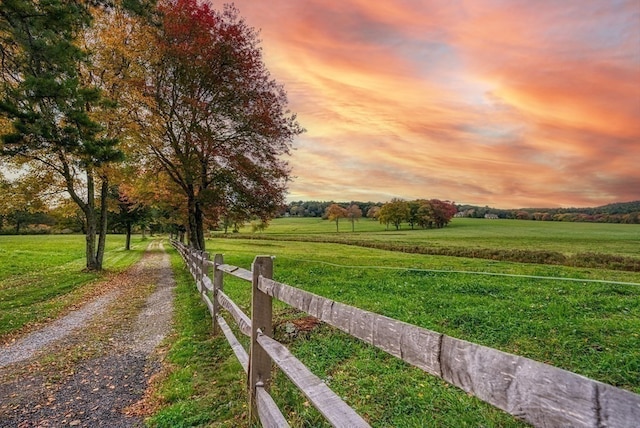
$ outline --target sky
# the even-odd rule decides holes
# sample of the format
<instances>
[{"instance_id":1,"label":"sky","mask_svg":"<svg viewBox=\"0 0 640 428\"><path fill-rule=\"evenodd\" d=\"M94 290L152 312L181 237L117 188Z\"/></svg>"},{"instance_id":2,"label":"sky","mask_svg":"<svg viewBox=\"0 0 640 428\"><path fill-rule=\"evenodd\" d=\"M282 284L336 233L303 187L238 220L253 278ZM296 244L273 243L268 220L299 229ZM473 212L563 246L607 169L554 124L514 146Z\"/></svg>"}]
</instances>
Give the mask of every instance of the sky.
<instances>
[{"instance_id":1,"label":"sky","mask_svg":"<svg viewBox=\"0 0 640 428\"><path fill-rule=\"evenodd\" d=\"M296 138L290 162L294 178L289 187L288 200L387 201L395 197L406 199L435 198L459 203L506 208L531 207L589 207L640 199L640 0L453 0L449 1L373 0L234 0L236 6L249 25L259 30L265 63L272 76L287 89L289 106L307 132Z\"/></svg>"}]
</instances>

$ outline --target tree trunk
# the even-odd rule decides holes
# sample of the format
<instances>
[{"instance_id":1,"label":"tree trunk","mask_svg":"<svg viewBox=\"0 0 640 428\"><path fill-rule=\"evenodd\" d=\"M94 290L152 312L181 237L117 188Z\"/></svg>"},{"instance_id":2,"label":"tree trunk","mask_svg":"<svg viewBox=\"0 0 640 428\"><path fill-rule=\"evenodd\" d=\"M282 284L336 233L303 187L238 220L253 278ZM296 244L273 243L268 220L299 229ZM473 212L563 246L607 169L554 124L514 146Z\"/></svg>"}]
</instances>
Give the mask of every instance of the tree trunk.
<instances>
[{"instance_id":1,"label":"tree trunk","mask_svg":"<svg viewBox=\"0 0 640 428\"><path fill-rule=\"evenodd\" d=\"M127 221L126 226L126 241L125 250L129 251L130 250L131 236L132 227L130 221Z\"/></svg>"},{"instance_id":2,"label":"tree trunk","mask_svg":"<svg viewBox=\"0 0 640 428\"><path fill-rule=\"evenodd\" d=\"M97 244L95 240L97 229L95 207L95 187L93 170L88 167L86 171L87 185L87 198L86 203L75 190L75 178L68 164L62 155L59 156L63 167L63 174L68 193L82 211L84 216L84 221L82 221L82 228L85 235L86 243L86 270L90 271L99 270L97 265L95 249Z\"/></svg>"},{"instance_id":3,"label":"tree trunk","mask_svg":"<svg viewBox=\"0 0 640 428\"><path fill-rule=\"evenodd\" d=\"M98 246L96 256L96 270L102 270L106 241L108 208L107 204L108 192L108 178L102 175L101 194L101 209L99 229L99 233Z\"/></svg>"},{"instance_id":4,"label":"tree trunk","mask_svg":"<svg viewBox=\"0 0 640 428\"><path fill-rule=\"evenodd\" d=\"M339 232L339 220L340 219L336 218L336 232Z\"/></svg>"},{"instance_id":5,"label":"tree trunk","mask_svg":"<svg viewBox=\"0 0 640 428\"><path fill-rule=\"evenodd\" d=\"M203 251L205 250L204 227L204 215L201 208L199 203L196 201L195 208L196 234L196 238L198 242L198 248Z\"/></svg>"},{"instance_id":6,"label":"tree trunk","mask_svg":"<svg viewBox=\"0 0 640 428\"><path fill-rule=\"evenodd\" d=\"M86 265L86 269L90 271L99 270L95 254L97 226L96 221L95 204L94 193L95 189L94 184L94 179L92 171L88 170L87 173L87 203L82 207L85 215L86 225L86 257L87 261Z\"/></svg>"},{"instance_id":7,"label":"tree trunk","mask_svg":"<svg viewBox=\"0 0 640 428\"><path fill-rule=\"evenodd\" d=\"M198 237L197 225L196 212L196 202L195 197L193 193L188 195L188 203L187 207L188 215L188 232L189 246L196 250L201 250L200 243Z\"/></svg>"}]
</instances>

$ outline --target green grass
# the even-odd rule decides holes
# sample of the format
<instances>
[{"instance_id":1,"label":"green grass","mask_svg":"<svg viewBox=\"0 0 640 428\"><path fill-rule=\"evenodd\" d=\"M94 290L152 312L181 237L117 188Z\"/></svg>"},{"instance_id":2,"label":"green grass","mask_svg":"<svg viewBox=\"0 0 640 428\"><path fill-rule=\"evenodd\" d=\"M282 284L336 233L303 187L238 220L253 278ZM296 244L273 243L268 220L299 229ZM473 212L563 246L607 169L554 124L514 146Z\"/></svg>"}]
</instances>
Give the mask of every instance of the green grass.
<instances>
[{"instance_id":1,"label":"green grass","mask_svg":"<svg viewBox=\"0 0 640 428\"><path fill-rule=\"evenodd\" d=\"M255 255L275 255L275 279L339 301L453 336L545 362L640 394L640 277L639 273L411 254L328 243L213 239L207 243L210 253L224 253L226 263L248 268ZM305 315L275 301L275 336L374 426L522 426L521 422L434 377L326 325L322 325L309 332L289 333L286 323ZM175 364L188 365L190 372L175 377L176 383L167 386L167 394L182 392L169 406L171 416L158 426L188 426L187 417L207 426L246 426L246 395L243 389L244 373L221 335L211 336L210 320L204 305L200 303L191 278L183 270L184 292L189 294L191 311L199 311L189 322L203 329L198 334L182 333L176 343L188 350L188 358ZM275 371L272 391L275 401L293 426L323 426L327 423L281 372ZM248 282L225 276L225 292L249 314L250 290ZM478 275L474 271L554 277L550 279ZM598 279L632 283L622 284L587 282ZM235 410L223 415L213 414L222 407ZM575 278L583 281L565 281L559 278Z\"/></svg>"},{"instance_id":2,"label":"green grass","mask_svg":"<svg viewBox=\"0 0 640 428\"><path fill-rule=\"evenodd\" d=\"M640 392L640 274L636 273L500 262L487 262L482 260L408 254L334 244L289 242L281 243L234 240L212 240L208 250L227 254L224 262L248 268L255 254L275 255L275 279L332 299L453 336L545 362L618 386ZM249 290L246 284L238 284L235 288L227 288L228 294L248 308ZM551 279L478 275L475 271L508 273L512 275L534 275ZM585 280L609 280L631 284L592 283ZM445 272L455 267L470 272ZM566 281L561 278L582 279L586 281Z\"/></svg>"},{"instance_id":3,"label":"green grass","mask_svg":"<svg viewBox=\"0 0 640 428\"><path fill-rule=\"evenodd\" d=\"M336 237L342 237L346 240L366 240L405 243L424 243L435 246L460 246L478 248L508 248L512 249L531 248L538 250L556 251L566 254L595 251L610 254L640 257L640 225L625 224L554 222L515 220L494 220L467 218L454 218L447 227L440 229L419 229L411 230L405 223L399 231L392 227L388 230L376 221L361 218L355 225L355 233L351 233L351 223L341 219L339 233L335 233L335 223L317 218L279 218L274 220L264 232L252 234L258 236L262 235L293 236L316 235ZM252 235L250 227L241 228L241 234Z\"/></svg>"},{"instance_id":4,"label":"green grass","mask_svg":"<svg viewBox=\"0 0 640 428\"><path fill-rule=\"evenodd\" d=\"M335 232L335 223L317 218L283 218L274 220L268 229L261 233L252 234L249 228L242 229L241 233L230 236L277 240L294 240L342 243L414 253L482 258L500 260L587 267L612 268L623 270L640 271L640 225L588 223L547 222L514 220L494 220L459 218L453 219L450 225L442 229L412 230L405 225L402 230L385 230L385 226L367 219L362 219L356 223L356 232L351 234L351 224L345 221L339 234Z\"/></svg>"},{"instance_id":5,"label":"green grass","mask_svg":"<svg viewBox=\"0 0 640 428\"><path fill-rule=\"evenodd\" d=\"M248 418L244 373L223 336L211 337L211 321L208 311L195 290L193 279L186 269L178 253L170 249L171 261L177 284L175 295L174 319L175 333L170 339L170 347L166 360L171 368L156 392L164 404L163 408L153 416L147 420L147 425L155 427L186 427L211 425L215 422L216 427L238 427Z\"/></svg>"},{"instance_id":6,"label":"green grass","mask_svg":"<svg viewBox=\"0 0 640 428\"><path fill-rule=\"evenodd\" d=\"M86 294L90 292L98 280L110 274L122 271L140 259L146 245L138 238L133 240L133 250L124 252L124 236L110 235L107 240L104 262L106 273L88 273L82 271L85 265L84 253L85 243L84 236L74 235L40 235L38 236L0 236L0 340L7 336L28 326L54 318L71 306L81 301Z\"/></svg>"}]
</instances>

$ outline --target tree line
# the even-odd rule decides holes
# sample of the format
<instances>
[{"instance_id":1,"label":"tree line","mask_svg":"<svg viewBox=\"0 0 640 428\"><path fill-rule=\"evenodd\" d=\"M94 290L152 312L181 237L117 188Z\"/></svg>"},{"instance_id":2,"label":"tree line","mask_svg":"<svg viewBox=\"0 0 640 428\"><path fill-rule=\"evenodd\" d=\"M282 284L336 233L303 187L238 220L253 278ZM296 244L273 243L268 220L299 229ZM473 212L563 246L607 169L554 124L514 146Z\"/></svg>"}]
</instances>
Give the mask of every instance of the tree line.
<instances>
[{"instance_id":1,"label":"tree line","mask_svg":"<svg viewBox=\"0 0 640 428\"><path fill-rule=\"evenodd\" d=\"M407 201L397 198L385 203L360 202L342 203L313 201L309 202L298 201L289 204L283 215L288 216L311 217L321 217L336 223L336 232L339 232L339 220L344 219L350 222L352 231L355 231L355 223L365 215L369 219L378 221L388 227L393 226L397 231L405 223L413 229L417 227L424 228L441 228L446 226L451 220L457 211L455 204L448 201L441 201L437 199L422 199Z\"/></svg>"},{"instance_id":2,"label":"tree line","mask_svg":"<svg viewBox=\"0 0 640 428\"><path fill-rule=\"evenodd\" d=\"M597 207L577 208L525 208L514 210L507 210L491 208L487 206L483 207L470 205L461 205L457 207L459 211L457 215L461 217L478 218L488 218L511 219L545 221L586 222L640 224L640 201L631 201L633 202L615 203Z\"/></svg>"},{"instance_id":3,"label":"tree line","mask_svg":"<svg viewBox=\"0 0 640 428\"><path fill-rule=\"evenodd\" d=\"M304 131L288 108L285 89L270 77L262 58L257 32L246 24L235 7L227 5L219 11L198 0L97 0L90 2L79 0L3 0L0 4L0 161L25 173L17 179L2 177L0 218L14 222L20 229L20 209L24 219L38 211L35 195L24 195L30 202L20 201L20 188L28 187L27 181L36 182L46 205L58 210L72 202L79 212L86 239L87 270L101 270L109 217L124 209L125 223L144 221L144 211L160 213L175 230L186 235L192 248L203 249L205 227L234 224L254 217L268 222L282 207L291 169L283 158L289 153L293 138Z\"/></svg>"}]
</instances>

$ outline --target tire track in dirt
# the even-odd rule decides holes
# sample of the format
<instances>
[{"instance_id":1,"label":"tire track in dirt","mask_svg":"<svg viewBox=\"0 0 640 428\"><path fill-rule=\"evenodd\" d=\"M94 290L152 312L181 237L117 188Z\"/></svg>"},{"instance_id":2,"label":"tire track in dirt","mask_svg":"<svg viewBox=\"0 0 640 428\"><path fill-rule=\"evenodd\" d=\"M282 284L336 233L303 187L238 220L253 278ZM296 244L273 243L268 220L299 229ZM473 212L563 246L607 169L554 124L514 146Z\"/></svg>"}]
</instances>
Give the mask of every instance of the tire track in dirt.
<instances>
[{"instance_id":1,"label":"tire track in dirt","mask_svg":"<svg viewBox=\"0 0 640 428\"><path fill-rule=\"evenodd\" d=\"M131 325L108 334L114 338L109 348L99 356L81 361L72 368L71 372L52 381L41 373L24 373L0 385L0 427L48 427L67 426L90 427L122 427L143 426L143 417L126 415L124 410L141 400L148 385L148 380L160 367L160 363L154 353L156 347L170 331L173 311L173 290L175 282L168 257L161 244L154 242L149 247L142 260L128 270L124 278L120 278L129 288L153 284L154 288L143 307ZM67 342L72 343L87 325L97 320L111 304L117 303L117 298L127 294L116 288L57 321L0 350L1 372L6 372L31 361L38 363L53 349L63 348Z\"/></svg>"}]
</instances>

